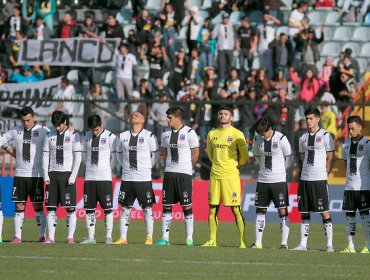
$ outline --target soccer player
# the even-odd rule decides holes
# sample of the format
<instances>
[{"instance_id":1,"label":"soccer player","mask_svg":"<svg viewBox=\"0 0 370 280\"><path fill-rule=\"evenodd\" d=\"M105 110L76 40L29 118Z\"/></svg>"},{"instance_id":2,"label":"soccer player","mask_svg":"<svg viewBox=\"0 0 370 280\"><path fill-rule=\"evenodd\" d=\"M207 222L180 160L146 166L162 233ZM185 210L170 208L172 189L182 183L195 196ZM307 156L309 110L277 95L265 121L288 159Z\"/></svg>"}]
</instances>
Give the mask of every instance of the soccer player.
<instances>
[{"instance_id":1,"label":"soccer player","mask_svg":"<svg viewBox=\"0 0 370 280\"><path fill-rule=\"evenodd\" d=\"M37 124L32 108L28 107L24 107L21 111L21 125L16 126L7 132L0 136L0 146L1 146L13 140L16 152L16 161L14 183L12 193L12 199L16 205L14 221L15 227L15 235L11 242L14 244L21 243L22 237L22 229L27 198L29 196L36 214L36 220L39 230L39 242L45 242L45 237L46 219L43 211L44 189L42 162L42 151L44 140L50 129Z\"/></svg>"},{"instance_id":2,"label":"soccer player","mask_svg":"<svg viewBox=\"0 0 370 280\"><path fill-rule=\"evenodd\" d=\"M67 243L71 244L75 243L74 238L74 234L76 227L76 221L77 221L75 209L76 205L76 187L75 183L77 174L81 163L81 149L80 134L69 129L67 116L61 111L54 111L51 117L51 121L54 127L45 138L43 150L43 169L44 181L46 185L45 202L48 212L47 218L48 232L48 237L44 243L55 243L55 233L57 221L56 209L60 205L67 210L67 226L68 230Z\"/></svg>"},{"instance_id":3,"label":"soccer player","mask_svg":"<svg viewBox=\"0 0 370 280\"><path fill-rule=\"evenodd\" d=\"M293 159L291 146L286 136L279 132L272 129L270 121L266 118L262 118L256 122L256 132L258 133L255 138L252 148L254 154L257 162L260 166L255 197L256 216L255 229L256 240L252 248L262 249L262 238L266 222L265 216L271 200L273 201L276 208L277 208L280 219L280 225L282 236L280 249L288 249L289 222L287 207L289 203L288 191L286 179L286 170L293 164Z\"/></svg>"},{"instance_id":4,"label":"soccer player","mask_svg":"<svg viewBox=\"0 0 370 280\"><path fill-rule=\"evenodd\" d=\"M144 129L145 119L142 113L138 112L133 112L130 117L130 121L131 129L121 133L117 145L117 160L122 166L122 179L119 200L122 206L122 210L120 216L120 238L112 244L128 244L127 237L128 228L130 221L130 214L136 197L144 212L144 220L147 233L145 243L147 245L153 245L153 230L154 220L152 208L152 204L156 202L152 186L152 178L151 169L158 157L158 151L159 151L157 139L153 132Z\"/></svg>"},{"instance_id":5,"label":"soccer player","mask_svg":"<svg viewBox=\"0 0 370 280\"><path fill-rule=\"evenodd\" d=\"M298 189L298 208L302 215L301 226L301 240L299 245L291 250L296 250L307 251L307 244L310 228L310 212L320 213L322 217L325 234L327 238L327 252L334 252L333 243L333 229L329 209L327 178L333 167L335 160L334 153L335 149L333 140L330 134L319 127L320 115L320 111L315 108L310 108L305 111L305 115L308 131L301 136L299 140L299 151L301 155L303 166L301 174L301 178Z\"/></svg>"},{"instance_id":6,"label":"soccer player","mask_svg":"<svg viewBox=\"0 0 370 280\"><path fill-rule=\"evenodd\" d=\"M362 121L360 117L356 116L350 116L347 120L347 125L350 137L351 138L343 143L342 152L342 158L345 162L346 170L346 185L344 193L343 205L343 209L346 213L347 226L346 227L347 231L348 247L341 251L343 253L355 253L354 241L356 230L356 211L359 210L363 229L365 245L360 253L369 254L370 230L369 214L370 204L370 168L369 164L370 156L370 140L362 135Z\"/></svg>"},{"instance_id":7,"label":"soccer player","mask_svg":"<svg viewBox=\"0 0 370 280\"><path fill-rule=\"evenodd\" d=\"M112 183L112 166L114 166L116 159L116 136L108 130L104 129L100 115L91 115L87 121L88 126L90 130L84 134L81 139L83 158L86 163L84 190L84 206L86 210L86 224L88 231L88 238L81 242L83 244L95 244L95 228L96 220L95 211L98 201L105 214L106 237L105 244L112 244L113 217L112 208L113 204Z\"/></svg>"},{"instance_id":8,"label":"soccer player","mask_svg":"<svg viewBox=\"0 0 370 280\"><path fill-rule=\"evenodd\" d=\"M209 188L209 204L210 208L209 217L210 239L201 246L208 247L217 247L216 237L218 222L218 215L221 202L223 202L225 206L230 207L235 217L237 226L240 236L240 248L246 248L245 241L245 222L240 208L241 202L241 191L239 170L248 160L248 150L245 138L243 133L232 126L233 118L233 110L228 107L221 107L218 112L219 127L210 131L207 137L207 150L208 156L212 164Z\"/></svg>"},{"instance_id":9,"label":"soccer player","mask_svg":"<svg viewBox=\"0 0 370 280\"><path fill-rule=\"evenodd\" d=\"M166 164L163 182L163 195L162 234L162 238L154 244L157 245L170 245L169 237L172 218L172 206L179 202L183 208L186 231L186 246L194 246L193 239L193 226L194 220L192 206L192 173L199 157L199 140L195 131L191 128L182 122L183 112L182 108L177 106L172 106L166 112L169 127L164 130L161 136L161 154L166 157Z\"/></svg>"}]
</instances>

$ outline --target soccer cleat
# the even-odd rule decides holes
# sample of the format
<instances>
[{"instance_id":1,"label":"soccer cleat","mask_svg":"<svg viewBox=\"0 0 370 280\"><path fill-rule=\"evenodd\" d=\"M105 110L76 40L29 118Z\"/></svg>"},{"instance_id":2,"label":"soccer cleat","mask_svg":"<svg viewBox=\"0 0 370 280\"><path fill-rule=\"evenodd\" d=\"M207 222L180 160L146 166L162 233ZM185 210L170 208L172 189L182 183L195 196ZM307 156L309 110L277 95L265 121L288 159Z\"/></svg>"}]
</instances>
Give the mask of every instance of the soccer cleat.
<instances>
[{"instance_id":1,"label":"soccer cleat","mask_svg":"<svg viewBox=\"0 0 370 280\"><path fill-rule=\"evenodd\" d=\"M43 236L39 238L38 242L41 243L45 243L46 239L45 236Z\"/></svg>"},{"instance_id":2,"label":"soccer cleat","mask_svg":"<svg viewBox=\"0 0 370 280\"><path fill-rule=\"evenodd\" d=\"M327 246L326 252L327 251L329 253L333 253L334 251L334 250L333 246Z\"/></svg>"},{"instance_id":3,"label":"soccer cleat","mask_svg":"<svg viewBox=\"0 0 370 280\"><path fill-rule=\"evenodd\" d=\"M366 247L364 247L361 251L360 253L363 254L369 254L369 249Z\"/></svg>"},{"instance_id":4,"label":"soccer cleat","mask_svg":"<svg viewBox=\"0 0 370 280\"><path fill-rule=\"evenodd\" d=\"M68 238L67 240L67 244L75 244L75 242L74 238Z\"/></svg>"},{"instance_id":5,"label":"soccer cleat","mask_svg":"<svg viewBox=\"0 0 370 280\"><path fill-rule=\"evenodd\" d=\"M339 252L341 253L356 253L355 249L350 247L348 247L343 250Z\"/></svg>"},{"instance_id":6,"label":"soccer cleat","mask_svg":"<svg viewBox=\"0 0 370 280\"><path fill-rule=\"evenodd\" d=\"M115 245L129 244L127 243L129 242L121 237L119 239L112 243Z\"/></svg>"},{"instance_id":7,"label":"soccer cleat","mask_svg":"<svg viewBox=\"0 0 370 280\"><path fill-rule=\"evenodd\" d=\"M292 249L289 250L302 251L307 251L307 247L300 245L298 245L298 246Z\"/></svg>"},{"instance_id":8,"label":"soccer cleat","mask_svg":"<svg viewBox=\"0 0 370 280\"><path fill-rule=\"evenodd\" d=\"M246 249L247 246L246 245L244 242L241 242L239 248L242 249Z\"/></svg>"},{"instance_id":9,"label":"soccer cleat","mask_svg":"<svg viewBox=\"0 0 370 280\"><path fill-rule=\"evenodd\" d=\"M159 241L155 242L154 246L155 245L160 245L158 246L166 245L170 245L170 242L164 239L160 239Z\"/></svg>"},{"instance_id":10,"label":"soccer cleat","mask_svg":"<svg viewBox=\"0 0 370 280\"><path fill-rule=\"evenodd\" d=\"M216 241L212 240L210 240L206 242L201 246L204 247L216 247L217 246Z\"/></svg>"},{"instance_id":11,"label":"soccer cleat","mask_svg":"<svg viewBox=\"0 0 370 280\"><path fill-rule=\"evenodd\" d=\"M106 244L110 245L113 244L113 241L111 237L106 237L105 241L105 245Z\"/></svg>"},{"instance_id":12,"label":"soccer cleat","mask_svg":"<svg viewBox=\"0 0 370 280\"><path fill-rule=\"evenodd\" d=\"M153 239L151 237L147 237L144 243L146 245L153 245Z\"/></svg>"},{"instance_id":13,"label":"soccer cleat","mask_svg":"<svg viewBox=\"0 0 370 280\"><path fill-rule=\"evenodd\" d=\"M48 238L42 243L45 244L53 244L56 242L52 239Z\"/></svg>"},{"instance_id":14,"label":"soccer cleat","mask_svg":"<svg viewBox=\"0 0 370 280\"><path fill-rule=\"evenodd\" d=\"M250 246L250 247L254 249L263 249L263 248L262 244L255 244L255 243Z\"/></svg>"},{"instance_id":15,"label":"soccer cleat","mask_svg":"<svg viewBox=\"0 0 370 280\"><path fill-rule=\"evenodd\" d=\"M79 243L82 244L90 244L88 245L92 244L96 244L96 240L87 238L87 239L84 240Z\"/></svg>"},{"instance_id":16,"label":"soccer cleat","mask_svg":"<svg viewBox=\"0 0 370 280\"><path fill-rule=\"evenodd\" d=\"M194 247L194 243L193 240L186 240L186 244L185 245L189 247Z\"/></svg>"},{"instance_id":17,"label":"soccer cleat","mask_svg":"<svg viewBox=\"0 0 370 280\"><path fill-rule=\"evenodd\" d=\"M13 239L11 241L12 244L18 244L22 242L21 239L15 236L14 238L13 236Z\"/></svg>"},{"instance_id":18,"label":"soccer cleat","mask_svg":"<svg viewBox=\"0 0 370 280\"><path fill-rule=\"evenodd\" d=\"M281 244L280 249L286 249L287 250L288 249L288 245L285 244Z\"/></svg>"}]
</instances>

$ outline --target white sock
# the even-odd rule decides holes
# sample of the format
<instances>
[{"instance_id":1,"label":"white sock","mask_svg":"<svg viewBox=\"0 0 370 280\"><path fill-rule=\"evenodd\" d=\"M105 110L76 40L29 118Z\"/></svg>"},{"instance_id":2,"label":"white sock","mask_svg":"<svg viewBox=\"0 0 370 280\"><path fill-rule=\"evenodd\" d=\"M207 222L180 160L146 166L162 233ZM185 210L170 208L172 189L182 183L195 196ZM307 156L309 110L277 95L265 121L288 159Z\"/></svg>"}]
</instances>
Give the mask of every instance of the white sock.
<instances>
[{"instance_id":1,"label":"white sock","mask_svg":"<svg viewBox=\"0 0 370 280\"><path fill-rule=\"evenodd\" d=\"M265 227L265 215L260 213L259 212L256 216L255 227L255 231L256 239L255 244L258 245L262 245L263 232Z\"/></svg>"},{"instance_id":2,"label":"white sock","mask_svg":"<svg viewBox=\"0 0 370 280\"><path fill-rule=\"evenodd\" d=\"M76 211L72 211L74 212L67 212L67 221L68 234L67 238L74 238L74 234L76 229L77 218L76 215Z\"/></svg>"},{"instance_id":3,"label":"white sock","mask_svg":"<svg viewBox=\"0 0 370 280\"><path fill-rule=\"evenodd\" d=\"M55 240L55 233L57 221L56 211L54 210L48 210L47 220L48 230L48 236L51 240Z\"/></svg>"},{"instance_id":4,"label":"white sock","mask_svg":"<svg viewBox=\"0 0 370 280\"><path fill-rule=\"evenodd\" d=\"M301 240L300 245L304 247L307 247L307 243L310 230L310 219L302 219L301 226Z\"/></svg>"},{"instance_id":5,"label":"white sock","mask_svg":"<svg viewBox=\"0 0 370 280\"><path fill-rule=\"evenodd\" d=\"M3 221L3 213L1 209L0 212L0 239L2 239L2 235Z\"/></svg>"},{"instance_id":6,"label":"white sock","mask_svg":"<svg viewBox=\"0 0 370 280\"><path fill-rule=\"evenodd\" d=\"M86 213L86 224L88 231L88 239L93 240L95 239L95 224L96 222L95 211L92 213Z\"/></svg>"},{"instance_id":7,"label":"white sock","mask_svg":"<svg viewBox=\"0 0 370 280\"><path fill-rule=\"evenodd\" d=\"M346 219L346 230L348 243L348 247L354 249L354 242L356 231L356 218L352 216L347 216Z\"/></svg>"},{"instance_id":8,"label":"white sock","mask_svg":"<svg viewBox=\"0 0 370 280\"><path fill-rule=\"evenodd\" d=\"M153 210L152 212L152 207L148 207L144 209L144 218L145 228L146 226L147 237L153 238L154 221Z\"/></svg>"},{"instance_id":9,"label":"white sock","mask_svg":"<svg viewBox=\"0 0 370 280\"><path fill-rule=\"evenodd\" d=\"M127 240L127 236L128 228L130 223L130 219L131 207L122 207L121 213L120 216L120 235L122 239Z\"/></svg>"},{"instance_id":10,"label":"white sock","mask_svg":"<svg viewBox=\"0 0 370 280\"><path fill-rule=\"evenodd\" d=\"M172 210L171 212L167 212L163 213L162 218L162 239L169 241L169 237L171 224L172 220Z\"/></svg>"},{"instance_id":11,"label":"white sock","mask_svg":"<svg viewBox=\"0 0 370 280\"><path fill-rule=\"evenodd\" d=\"M288 244L288 240L290 228L290 222L288 216L282 216L284 217L280 217L280 226L282 237L282 239L281 244L286 245Z\"/></svg>"},{"instance_id":12,"label":"white sock","mask_svg":"<svg viewBox=\"0 0 370 280\"><path fill-rule=\"evenodd\" d=\"M324 231L327 238L327 246L328 246L332 247L333 245L333 228L332 223L330 218L329 217L329 222L324 222L323 227L324 225Z\"/></svg>"},{"instance_id":13,"label":"white sock","mask_svg":"<svg viewBox=\"0 0 370 280\"><path fill-rule=\"evenodd\" d=\"M16 210L14 218L15 233L15 237L19 238L20 240L22 237L22 230L24 219L24 211L20 212L17 212Z\"/></svg>"},{"instance_id":14,"label":"white sock","mask_svg":"<svg viewBox=\"0 0 370 280\"><path fill-rule=\"evenodd\" d=\"M36 213L35 219L36 217L36 222L38 226L39 230L39 238L40 238L45 236L46 224L46 218L44 214L43 210L39 211L34 212Z\"/></svg>"},{"instance_id":15,"label":"white sock","mask_svg":"<svg viewBox=\"0 0 370 280\"><path fill-rule=\"evenodd\" d=\"M105 220L106 234L106 238L112 238L113 224L113 213L111 212L106 214L105 215Z\"/></svg>"},{"instance_id":16,"label":"white sock","mask_svg":"<svg viewBox=\"0 0 370 280\"><path fill-rule=\"evenodd\" d=\"M369 215L361 215L362 226L364 235L364 238L365 246L369 248L370 238L370 226Z\"/></svg>"},{"instance_id":17,"label":"white sock","mask_svg":"<svg viewBox=\"0 0 370 280\"><path fill-rule=\"evenodd\" d=\"M186 240L193 240L193 236L194 222L194 216L192 211L191 209L191 213L187 214L184 218L185 220L186 236Z\"/></svg>"}]
</instances>

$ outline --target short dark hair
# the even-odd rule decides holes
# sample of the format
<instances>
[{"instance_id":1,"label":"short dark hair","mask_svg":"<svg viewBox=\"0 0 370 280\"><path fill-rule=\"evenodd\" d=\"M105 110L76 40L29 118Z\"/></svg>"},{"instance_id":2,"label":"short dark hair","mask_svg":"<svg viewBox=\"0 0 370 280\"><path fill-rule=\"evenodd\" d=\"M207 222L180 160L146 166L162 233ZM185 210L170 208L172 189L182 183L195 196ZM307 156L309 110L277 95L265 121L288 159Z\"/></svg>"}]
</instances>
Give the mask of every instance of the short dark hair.
<instances>
[{"instance_id":1,"label":"short dark hair","mask_svg":"<svg viewBox=\"0 0 370 280\"><path fill-rule=\"evenodd\" d=\"M307 109L304 114L306 115L304 116L307 116L313 114L314 116L319 118L320 116L320 112L317 108L311 107Z\"/></svg>"},{"instance_id":2,"label":"short dark hair","mask_svg":"<svg viewBox=\"0 0 370 280\"><path fill-rule=\"evenodd\" d=\"M102 125L102 121L100 116L96 114L89 116L87 122L89 129L93 129L97 127Z\"/></svg>"},{"instance_id":3,"label":"short dark hair","mask_svg":"<svg viewBox=\"0 0 370 280\"><path fill-rule=\"evenodd\" d=\"M69 85L70 83L69 79L66 77L62 77L61 80L61 82L65 83L65 84Z\"/></svg>"},{"instance_id":4,"label":"short dark hair","mask_svg":"<svg viewBox=\"0 0 370 280\"><path fill-rule=\"evenodd\" d=\"M228 106L221 106L218 111L219 112L223 110L226 110L230 112L232 116L234 116L234 112L232 108Z\"/></svg>"},{"instance_id":5,"label":"short dark hair","mask_svg":"<svg viewBox=\"0 0 370 280\"><path fill-rule=\"evenodd\" d=\"M344 52L346 54L350 57L352 54L352 49L350 48L346 48Z\"/></svg>"},{"instance_id":6,"label":"short dark hair","mask_svg":"<svg viewBox=\"0 0 370 280\"><path fill-rule=\"evenodd\" d=\"M51 117L51 121L54 127L56 127L60 125L61 124L67 123L67 118L64 112L56 110L56 111L53 112Z\"/></svg>"},{"instance_id":7,"label":"short dark hair","mask_svg":"<svg viewBox=\"0 0 370 280\"><path fill-rule=\"evenodd\" d=\"M259 119L256 123L256 130L258 134L259 132L259 134L267 132L271 127L271 125L270 121L266 118L262 117L264 118Z\"/></svg>"},{"instance_id":8,"label":"short dark hair","mask_svg":"<svg viewBox=\"0 0 370 280\"><path fill-rule=\"evenodd\" d=\"M303 7L308 5L306 1L300 1L297 6L298 10L299 9Z\"/></svg>"},{"instance_id":9,"label":"short dark hair","mask_svg":"<svg viewBox=\"0 0 370 280\"><path fill-rule=\"evenodd\" d=\"M180 117L182 120L183 114L183 109L179 106L171 106L171 107L167 109L166 114L168 115L172 115L176 117Z\"/></svg>"},{"instance_id":10,"label":"short dark hair","mask_svg":"<svg viewBox=\"0 0 370 280\"><path fill-rule=\"evenodd\" d=\"M25 115L32 114L30 115L34 116L34 112L32 108L27 106L22 108L20 113L22 117L27 116Z\"/></svg>"},{"instance_id":11,"label":"short dark hair","mask_svg":"<svg viewBox=\"0 0 370 280\"><path fill-rule=\"evenodd\" d=\"M347 124L354 123L358 123L356 124L362 125L362 119L358 116L351 116L347 118Z\"/></svg>"}]
</instances>

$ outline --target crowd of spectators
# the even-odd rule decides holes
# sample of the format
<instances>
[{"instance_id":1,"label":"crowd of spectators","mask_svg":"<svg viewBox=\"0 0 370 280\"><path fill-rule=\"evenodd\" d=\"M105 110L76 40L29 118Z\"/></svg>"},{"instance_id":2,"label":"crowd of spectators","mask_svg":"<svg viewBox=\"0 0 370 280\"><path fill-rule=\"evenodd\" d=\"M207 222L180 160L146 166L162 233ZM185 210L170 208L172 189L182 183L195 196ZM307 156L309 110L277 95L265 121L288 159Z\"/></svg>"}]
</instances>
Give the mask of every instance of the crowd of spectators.
<instances>
[{"instance_id":1,"label":"crowd of spectators","mask_svg":"<svg viewBox=\"0 0 370 280\"><path fill-rule=\"evenodd\" d=\"M358 89L361 76L358 64L350 49L326 58L321 66L320 44L325 40L324 31L326 27L322 25L317 35L307 15L308 10L318 8L339 9L344 16L352 5L357 5L362 14L366 13L370 1L343 1L342 7L336 7L333 0L293 1L293 7L286 23L278 15L283 1L265 0L234 1L230 0L213 1L205 14L200 7L190 5L189 1L163 0L161 12L146 10L143 0L131 0L133 9L129 25L133 27L126 32L123 25L117 21L117 15L121 10L114 1L99 1L9 0L0 4L0 83L11 82L32 82L67 74L71 67L51 67L44 65L34 67L17 65L20 41L29 39L44 40L50 38L65 38L80 37L97 38L106 43L106 38L120 38L121 42L116 50L116 60L113 84L107 87L101 78L96 76L93 68L78 68L79 81L89 81L89 89L85 96L88 100L119 98L132 101L128 103L118 102L113 112L127 120L130 113L138 110L154 123L156 134L160 133L166 124L165 112L171 102L182 101L185 111L185 119L205 140L205 134L213 127L218 105L227 100L234 109L234 123L250 140L252 125L258 118L268 115L276 128L286 133L291 129L298 130L306 102L322 102L323 126L329 127L334 136L336 132L335 120L346 106L336 106L336 101L351 102ZM72 5L76 2L89 8L112 7L101 24L89 15L79 23ZM75 92L67 78L63 78L60 96L74 97ZM68 3L72 8L57 19L59 2ZM259 25L252 24L248 14L256 11L262 12ZM238 24L231 23L230 16L235 10L245 13ZM276 27L287 24L289 32L277 34ZM100 106L90 105L91 112L102 113ZM289 104L298 99L301 105L296 109ZM186 40L178 40L182 32ZM69 108L64 104L59 104L59 108ZM220 22L215 24L216 17L220 17ZM334 64L334 56L340 57ZM351 2L361 2L360 6ZM218 102L212 104L199 102ZM103 69L104 74L110 70ZM67 113L73 115L70 109Z\"/></svg>"}]
</instances>

